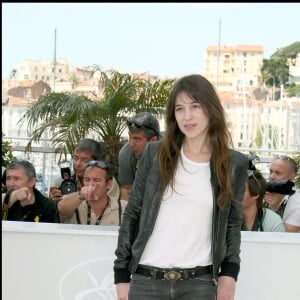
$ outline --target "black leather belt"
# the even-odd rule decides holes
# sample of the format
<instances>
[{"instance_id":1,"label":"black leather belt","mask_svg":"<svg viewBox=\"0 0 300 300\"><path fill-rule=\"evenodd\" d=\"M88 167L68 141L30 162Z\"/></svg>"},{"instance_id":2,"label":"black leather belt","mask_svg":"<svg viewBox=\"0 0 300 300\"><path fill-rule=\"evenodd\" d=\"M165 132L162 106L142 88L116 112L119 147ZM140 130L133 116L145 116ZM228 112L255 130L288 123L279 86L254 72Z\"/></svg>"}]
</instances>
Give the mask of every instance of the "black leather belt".
<instances>
[{"instance_id":1,"label":"black leather belt","mask_svg":"<svg viewBox=\"0 0 300 300\"><path fill-rule=\"evenodd\" d=\"M202 275L211 274L212 272L212 265L202 267L202 266L197 267L188 269L181 269L175 268L169 269L165 269L154 267L147 266L143 265L139 265L135 273L154 279L163 280L187 280L192 279L198 277Z\"/></svg>"}]
</instances>

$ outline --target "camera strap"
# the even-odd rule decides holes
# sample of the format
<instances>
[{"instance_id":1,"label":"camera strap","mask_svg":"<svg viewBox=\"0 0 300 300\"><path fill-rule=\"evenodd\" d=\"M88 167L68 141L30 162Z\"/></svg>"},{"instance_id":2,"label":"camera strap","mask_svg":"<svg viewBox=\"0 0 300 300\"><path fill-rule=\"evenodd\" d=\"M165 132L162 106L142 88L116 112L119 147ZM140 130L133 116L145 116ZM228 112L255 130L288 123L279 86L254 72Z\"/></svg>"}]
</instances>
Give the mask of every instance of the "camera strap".
<instances>
[{"instance_id":1,"label":"camera strap","mask_svg":"<svg viewBox=\"0 0 300 300\"><path fill-rule=\"evenodd\" d=\"M10 190L9 189L5 195L2 207L2 220L7 220L8 216L9 205L9 201L11 193L15 190L11 189Z\"/></svg>"},{"instance_id":2,"label":"camera strap","mask_svg":"<svg viewBox=\"0 0 300 300\"><path fill-rule=\"evenodd\" d=\"M121 223L122 215L122 211L121 200L122 199L118 198L118 205L119 219L119 226Z\"/></svg>"},{"instance_id":3,"label":"camera strap","mask_svg":"<svg viewBox=\"0 0 300 300\"><path fill-rule=\"evenodd\" d=\"M77 207L75 210L76 219L78 224L81 224L80 216L79 215L79 211Z\"/></svg>"},{"instance_id":4,"label":"camera strap","mask_svg":"<svg viewBox=\"0 0 300 300\"><path fill-rule=\"evenodd\" d=\"M86 202L88 207L87 221L87 225L90 225L91 223L91 208L88 202ZM101 221L103 215L107 206L108 206L109 202L107 202L107 205L104 209L101 215L99 215L95 223L95 225L99 225Z\"/></svg>"},{"instance_id":5,"label":"camera strap","mask_svg":"<svg viewBox=\"0 0 300 300\"><path fill-rule=\"evenodd\" d=\"M287 202L287 199L284 199L281 203L279 207L276 212L281 216L282 219L283 215Z\"/></svg>"}]
</instances>

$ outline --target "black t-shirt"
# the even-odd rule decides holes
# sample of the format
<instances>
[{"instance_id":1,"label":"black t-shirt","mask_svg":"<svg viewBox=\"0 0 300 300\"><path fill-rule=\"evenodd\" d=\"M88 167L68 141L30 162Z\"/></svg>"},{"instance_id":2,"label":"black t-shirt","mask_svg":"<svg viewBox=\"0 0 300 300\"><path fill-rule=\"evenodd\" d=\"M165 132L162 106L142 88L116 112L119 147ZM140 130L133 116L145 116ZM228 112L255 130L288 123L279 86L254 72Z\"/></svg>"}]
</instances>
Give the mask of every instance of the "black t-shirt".
<instances>
[{"instance_id":1,"label":"black t-shirt","mask_svg":"<svg viewBox=\"0 0 300 300\"><path fill-rule=\"evenodd\" d=\"M20 204L20 201L16 201L8 210L7 220L14 221L39 222L54 223L58 222L57 221L56 207L55 203L46 197L39 191L34 187L35 201L33 204L22 207Z\"/></svg>"}]
</instances>

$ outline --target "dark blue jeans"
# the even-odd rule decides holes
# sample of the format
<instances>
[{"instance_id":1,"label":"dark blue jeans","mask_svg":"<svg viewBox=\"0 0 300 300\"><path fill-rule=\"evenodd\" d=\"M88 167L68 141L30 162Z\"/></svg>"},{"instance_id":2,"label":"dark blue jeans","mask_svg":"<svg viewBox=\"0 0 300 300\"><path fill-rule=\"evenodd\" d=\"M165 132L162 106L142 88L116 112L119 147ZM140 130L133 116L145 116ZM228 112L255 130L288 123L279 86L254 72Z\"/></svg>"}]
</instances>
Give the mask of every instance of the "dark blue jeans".
<instances>
[{"instance_id":1,"label":"dark blue jeans","mask_svg":"<svg viewBox=\"0 0 300 300\"><path fill-rule=\"evenodd\" d=\"M216 300L216 286L213 280L211 274L204 275L188 280L162 280L152 279L148 277L138 274L133 274L130 287L129 294L129 300Z\"/></svg>"}]
</instances>

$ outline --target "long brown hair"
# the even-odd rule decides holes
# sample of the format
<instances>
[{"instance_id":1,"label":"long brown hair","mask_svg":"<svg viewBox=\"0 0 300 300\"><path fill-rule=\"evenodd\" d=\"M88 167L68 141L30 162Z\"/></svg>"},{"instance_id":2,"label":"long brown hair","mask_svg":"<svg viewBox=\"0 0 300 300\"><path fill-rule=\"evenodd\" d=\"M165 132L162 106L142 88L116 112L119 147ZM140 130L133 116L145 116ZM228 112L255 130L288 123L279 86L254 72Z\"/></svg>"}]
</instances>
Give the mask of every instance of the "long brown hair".
<instances>
[{"instance_id":1,"label":"long brown hair","mask_svg":"<svg viewBox=\"0 0 300 300\"><path fill-rule=\"evenodd\" d=\"M162 194L168 184L174 189L174 177L180 155L180 150L183 144L184 136L177 124L175 117L175 107L176 99L179 93L184 92L192 99L196 102L200 103L209 120L208 127L208 137L212 150L211 161L218 186L219 192L217 200L218 208L225 209L229 201L231 195L229 150L229 146L232 145L232 140L226 124L225 112L218 96L212 84L204 77L196 74L183 77L176 81L170 93L166 108L166 127L158 155L159 166L162 178L160 191Z\"/></svg>"}]
</instances>

